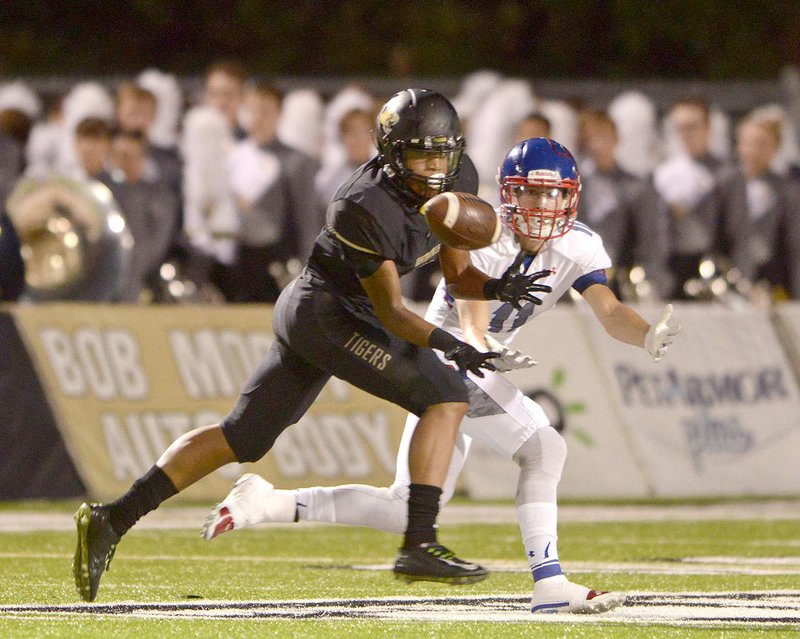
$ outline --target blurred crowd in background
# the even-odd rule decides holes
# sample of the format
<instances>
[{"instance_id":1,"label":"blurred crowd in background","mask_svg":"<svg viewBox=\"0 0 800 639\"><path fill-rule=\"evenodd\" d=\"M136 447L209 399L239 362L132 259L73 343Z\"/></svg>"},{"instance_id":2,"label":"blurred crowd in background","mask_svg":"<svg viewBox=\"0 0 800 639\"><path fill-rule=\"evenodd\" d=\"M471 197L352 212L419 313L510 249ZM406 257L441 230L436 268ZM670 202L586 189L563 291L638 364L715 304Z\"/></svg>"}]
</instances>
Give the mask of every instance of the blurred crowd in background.
<instances>
[{"instance_id":1,"label":"blurred crowd in background","mask_svg":"<svg viewBox=\"0 0 800 639\"><path fill-rule=\"evenodd\" d=\"M273 303L282 288L299 272L324 222L326 207L341 181L376 153L373 131L377 110L389 95L374 95L366 86L346 84L327 96L312 87L283 92L269 81L253 77L236 61L220 61L208 67L197 95L187 93L177 77L152 68L119 83L78 82L62 95L40 96L25 80L0 84L0 198L4 205L0 246L0 300L76 299L136 303ZM468 152L479 170L481 197L499 205L496 169L510 146L525 138L543 136L558 140L575 154L583 180L578 217L600 234L615 265L610 280L625 301L714 300L729 304L769 304L800 297L800 157L795 123L781 103L763 104L745 114L728 114L700 94L687 94L661 110L642 91L623 91L601 111L578 100L538 98L534 82L482 70L464 77L452 100L462 119ZM411 300L428 301L439 277L435 263L404 277L404 294ZM27 270L27 288L13 279L15 250Z\"/></svg>"}]
</instances>

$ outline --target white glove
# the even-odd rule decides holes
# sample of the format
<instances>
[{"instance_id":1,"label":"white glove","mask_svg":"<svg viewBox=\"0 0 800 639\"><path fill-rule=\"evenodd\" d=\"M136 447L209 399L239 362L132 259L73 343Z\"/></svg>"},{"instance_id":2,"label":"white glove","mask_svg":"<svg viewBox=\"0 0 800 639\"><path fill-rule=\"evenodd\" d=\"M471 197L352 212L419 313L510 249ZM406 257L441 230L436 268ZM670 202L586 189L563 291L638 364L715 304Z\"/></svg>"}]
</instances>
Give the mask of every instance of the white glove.
<instances>
[{"instance_id":1,"label":"white glove","mask_svg":"<svg viewBox=\"0 0 800 639\"><path fill-rule=\"evenodd\" d=\"M673 311L673 304L668 304L662 312L657 322L651 325L645 336L644 346L655 362L659 362L664 355L668 347L681 330L681 325L677 324L671 326L667 324Z\"/></svg>"},{"instance_id":2,"label":"white glove","mask_svg":"<svg viewBox=\"0 0 800 639\"><path fill-rule=\"evenodd\" d=\"M528 356L523 354L517 350L511 350L506 346L500 343L489 335L485 335L484 340L487 347L490 351L499 353L500 355L489 360L493 364L498 372L507 372L511 370L527 368L534 366L538 363Z\"/></svg>"}]
</instances>

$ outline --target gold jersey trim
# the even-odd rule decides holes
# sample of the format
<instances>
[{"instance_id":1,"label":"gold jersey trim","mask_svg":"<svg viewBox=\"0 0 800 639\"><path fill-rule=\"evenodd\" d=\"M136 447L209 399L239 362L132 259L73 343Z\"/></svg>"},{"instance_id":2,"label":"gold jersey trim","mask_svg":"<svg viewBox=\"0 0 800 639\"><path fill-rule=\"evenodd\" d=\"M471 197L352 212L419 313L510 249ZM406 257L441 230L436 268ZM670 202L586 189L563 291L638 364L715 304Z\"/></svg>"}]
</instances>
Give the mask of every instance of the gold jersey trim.
<instances>
[{"instance_id":1,"label":"gold jersey trim","mask_svg":"<svg viewBox=\"0 0 800 639\"><path fill-rule=\"evenodd\" d=\"M439 243L427 253L419 257L415 262L415 267L417 267L428 262L436 255L440 252L441 245Z\"/></svg>"},{"instance_id":2,"label":"gold jersey trim","mask_svg":"<svg viewBox=\"0 0 800 639\"><path fill-rule=\"evenodd\" d=\"M358 245L350 241L340 234L334 229L330 226L329 228L332 234L338 239L345 244L357 250L368 253L374 255L379 255L379 253L373 250Z\"/></svg>"}]
</instances>

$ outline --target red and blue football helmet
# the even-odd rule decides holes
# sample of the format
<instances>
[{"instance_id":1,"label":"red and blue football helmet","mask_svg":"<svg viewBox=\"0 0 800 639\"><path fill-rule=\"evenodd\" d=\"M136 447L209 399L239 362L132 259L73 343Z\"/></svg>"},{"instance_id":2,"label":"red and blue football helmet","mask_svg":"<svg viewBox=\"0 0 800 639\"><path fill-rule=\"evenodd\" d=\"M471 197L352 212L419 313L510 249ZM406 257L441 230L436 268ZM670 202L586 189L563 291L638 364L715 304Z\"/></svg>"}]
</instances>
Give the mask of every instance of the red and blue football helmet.
<instances>
[{"instance_id":1,"label":"red and blue football helmet","mask_svg":"<svg viewBox=\"0 0 800 639\"><path fill-rule=\"evenodd\" d=\"M576 217L580 188L580 175L574 157L564 146L549 138L531 138L516 144L507 154L500 168L499 180L501 192L501 220L517 234L534 239L546 240L564 236L572 227ZM558 205L547 208L528 208L520 205L520 197L526 192L544 193L544 189L553 189L552 198Z\"/></svg>"}]
</instances>

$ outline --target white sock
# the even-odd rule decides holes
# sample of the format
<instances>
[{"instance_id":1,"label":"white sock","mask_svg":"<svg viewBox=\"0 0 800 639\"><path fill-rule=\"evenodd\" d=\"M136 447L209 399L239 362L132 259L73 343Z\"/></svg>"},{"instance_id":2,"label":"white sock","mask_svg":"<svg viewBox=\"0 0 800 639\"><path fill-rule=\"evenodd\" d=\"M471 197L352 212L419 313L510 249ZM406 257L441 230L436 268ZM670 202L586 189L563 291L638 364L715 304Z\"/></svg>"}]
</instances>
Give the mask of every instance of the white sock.
<instances>
[{"instance_id":1,"label":"white sock","mask_svg":"<svg viewBox=\"0 0 800 639\"><path fill-rule=\"evenodd\" d=\"M303 520L366 526L402 535L407 528L407 507L408 487L403 485L379 488L365 485L352 484L343 486L302 488L295 491L296 495L298 519Z\"/></svg>"},{"instance_id":2,"label":"white sock","mask_svg":"<svg viewBox=\"0 0 800 639\"><path fill-rule=\"evenodd\" d=\"M233 515L238 527L245 527L267 522L273 523L278 522L287 523L295 521L295 490L271 490L267 496L259 500L251 500L237 506L232 506Z\"/></svg>"},{"instance_id":3,"label":"white sock","mask_svg":"<svg viewBox=\"0 0 800 639\"><path fill-rule=\"evenodd\" d=\"M558 433L548 426L537 430L523 444L514 455L514 459L521 466L517 489L517 515L527 559L535 583L548 579L559 581L564 579L558 558L557 537L557 487L566 456L566 443Z\"/></svg>"},{"instance_id":4,"label":"white sock","mask_svg":"<svg viewBox=\"0 0 800 639\"><path fill-rule=\"evenodd\" d=\"M557 505L549 502L535 502L521 505L517 507L517 514L527 558L531 572L535 582L562 575L558 557L557 538L556 530L557 526Z\"/></svg>"}]
</instances>

